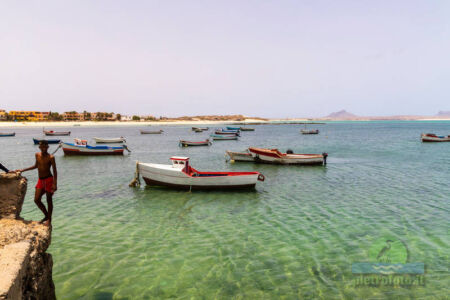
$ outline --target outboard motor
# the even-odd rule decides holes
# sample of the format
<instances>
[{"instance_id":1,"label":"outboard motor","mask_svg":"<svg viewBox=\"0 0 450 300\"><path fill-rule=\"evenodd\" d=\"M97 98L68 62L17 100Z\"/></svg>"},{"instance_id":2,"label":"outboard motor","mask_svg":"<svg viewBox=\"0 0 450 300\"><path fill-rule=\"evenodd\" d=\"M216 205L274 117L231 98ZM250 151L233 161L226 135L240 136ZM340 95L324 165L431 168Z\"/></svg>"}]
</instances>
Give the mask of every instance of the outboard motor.
<instances>
[{"instance_id":1,"label":"outboard motor","mask_svg":"<svg viewBox=\"0 0 450 300\"><path fill-rule=\"evenodd\" d=\"M322 153L324 161L324 165L328 164L327 163L327 158L328 154L326 153Z\"/></svg>"},{"instance_id":2,"label":"outboard motor","mask_svg":"<svg viewBox=\"0 0 450 300\"><path fill-rule=\"evenodd\" d=\"M293 154L293 151L290 149L289 149L285 152L288 154Z\"/></svg>"}]
</instances>

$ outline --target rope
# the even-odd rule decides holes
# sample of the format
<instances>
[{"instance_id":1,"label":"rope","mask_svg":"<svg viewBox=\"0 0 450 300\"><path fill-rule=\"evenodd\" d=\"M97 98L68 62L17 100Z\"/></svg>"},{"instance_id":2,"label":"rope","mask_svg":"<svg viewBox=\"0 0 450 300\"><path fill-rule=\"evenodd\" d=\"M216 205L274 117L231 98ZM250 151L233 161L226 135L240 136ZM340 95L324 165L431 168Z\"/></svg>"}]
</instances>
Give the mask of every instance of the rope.
<instances>
[{"instance_id":1,"label":"rope","mask_svg":"<svg viewBox=\"0 0 450 300\"><path fill-rule=\"evenodd\" d=\"M62 144L59 144L59 145L55 150L53 153L50 154L53 155L62 147Z\"/></svg>"},{"instance_id":2,"label":"rope","mask_svg":"<svg viewBox=\"0 0 450 300\"><path fill-rule=\"evenodd\" d=\"M139 165L139 161L136 162L136 167L134 179L130 182L129 187L140 187L141 183L140 180Z\"/></svg>"}]
</instances>

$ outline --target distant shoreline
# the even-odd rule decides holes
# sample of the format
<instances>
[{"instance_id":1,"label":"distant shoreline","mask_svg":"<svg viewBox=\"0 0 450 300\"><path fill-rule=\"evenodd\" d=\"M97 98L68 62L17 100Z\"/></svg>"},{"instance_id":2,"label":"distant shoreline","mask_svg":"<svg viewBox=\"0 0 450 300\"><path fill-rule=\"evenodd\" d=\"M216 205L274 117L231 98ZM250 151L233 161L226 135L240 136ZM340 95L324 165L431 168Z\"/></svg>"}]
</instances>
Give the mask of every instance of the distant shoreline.
<instances>
[{"instance_id":1,"label":"distant shoreline","mask_svg":"<svg viewBox=\"0 0 450 300\"><path fill-rule=\"evenodd\" d=\"M245 125L243 126L252 125L287 124L306 124L321 125L334 122L373 122L394 121L398 121L402 122L407 121L450 121L450 118L426 118L422 119L355 119L351 120L337 119L270 119L266 121L255 119L247 119L244 121L181 121L102 121L76 121L32 122L0 122L0 127L41 127L49 129L53 127L72 127L115 126L156 126L179 125Z\"/></svg>"}]
</instances>

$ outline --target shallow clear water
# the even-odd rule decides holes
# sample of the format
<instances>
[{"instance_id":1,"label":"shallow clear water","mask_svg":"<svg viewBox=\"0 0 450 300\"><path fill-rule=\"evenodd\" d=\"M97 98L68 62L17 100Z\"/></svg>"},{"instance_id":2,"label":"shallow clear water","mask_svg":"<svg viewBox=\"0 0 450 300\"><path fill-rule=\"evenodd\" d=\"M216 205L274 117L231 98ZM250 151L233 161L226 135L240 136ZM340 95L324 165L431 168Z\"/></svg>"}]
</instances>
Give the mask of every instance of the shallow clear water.
<instances>
[{"instance_id":1,"label":"shallow clear water","mask_svg":"<svg viewBox=\"0 0 450 300\"><path fill-rule=\"evenodd\" d=\"M243 132L240 141L217 141L210 147L178 148L178 140L206 137L207 133L193 133L188 126L164 126L164 135L140 135L137 127L71 127L72 137L126 137L132 153L123 157L64 157L61 150L56 154L59 173L59 189L55 195L52 244L49 250L54 260L53 273L58 299L180 298L187 299L266 299L283 297L287 299L408 298L445 298L449 293L450 143L421 143L419 137L423 131L450 135L450 122L344 122L310 126L321 129L320 135L305 136L298 133L302 125L273 125L255 126L256 132ZM256 191L238 192L191 192L154 188L129 188L128 183L132 180L136 161L166 163L171 155L186 155L191 157L191 165L200 170L261 171L267 180L257 184ZM403 240L409 250L411 262L423 262L426 266L426 285L412 288L372 287L355 287L351 263L367 261L369 249L376 239L387 235ZM324 167L257 165L249 163L225 163L225 150L244 151L248 146L277 147L284 152L288 148L301 153L329 153L328 165ZM33 153L38 150L31 139L40 136L41 128L16 128L16 138L0 138L0 160L11 169L22 168L33 164ZM24 174L30 179L22 216L28 219L38 219L42 217L32 200L37 176L35 170Z\"/></svg>"}]
</instances>

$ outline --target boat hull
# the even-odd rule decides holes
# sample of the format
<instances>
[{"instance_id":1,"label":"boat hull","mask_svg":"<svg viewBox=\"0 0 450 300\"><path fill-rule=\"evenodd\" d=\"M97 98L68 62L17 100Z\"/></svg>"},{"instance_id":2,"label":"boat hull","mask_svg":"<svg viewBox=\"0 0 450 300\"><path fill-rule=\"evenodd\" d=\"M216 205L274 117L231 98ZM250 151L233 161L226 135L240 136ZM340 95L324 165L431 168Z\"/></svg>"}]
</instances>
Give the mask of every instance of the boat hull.
<instances>
[{"instance_id":1,"label":"boat hull","mask_svg":"<svg viewBox=\"0 0 450 300\"><path fill-rule=\"evenodd\" d=\"M180 169L172 168L166 165L140 163L138 165L139 172L148 186L164 186L182 189L237 189L254 188L258 180L259 172L198 172L199 176L189 176ZM235 175L229 176L229 174L237 174Z\"/></svg>"},{"instance_id":2,"label":"boat hull","mask_svg":"<svg viewBox=\"0 0 450 300\"><path fill-rule=\"evenodd\" d=\"M15 132L13 133L0 133L0 137L14 137L15 136Z\"/></svg>"},{"instance_id":3,"label":"boat hull","mask_svg":"<svg viewBox=\"0 0 450 300\"><path fill-rule=\"evenodd\" d=\"M214 140L238 140L238 136L234 135L211 135L211 138Z\"/></svg>"},{"instance_id":4,"label":"boat hull","mask_svg":"<svg viewBox=\"0 0 450 300\"><path fill-rule=\"evenodd\" d=\"M229 156L231 160L236 161L254 162L255 160L253 156L250 153L246 152L238 152L226 151L226 154Z\"/></svg>"},{"instance_id":5,"label":"boat hull","mask_svg":"<svg viewBox=\"0 0 450 300\"><path fill-rule=\"evenodd\" d=\"M124 143L126 140L123 138L110 138L112 139L98 138L94 137L93 139L94 139L96 143Z\"/></svg>"},{"instance_id":6,"label":"boat hull","mask_svg":"<svg viewBox=\"0 0 450 300\"><path fill-rule=\"evenodd\" d=\"M439 137L441 136L431 136L423 134L422 134L421 138L422 142L450 142L450 136L444 137L446 136Z\"/></svg>"},{"instance_id":7,"label":"boat hull","mask_svg":"<svg viewBox=\"0 0 450 300\"><path fill-rule=\"evenodd\" d=\"M62 148L65 155L78 155L87 156L110 155L123 155L124 151L124 147L109 147L105 146L101 147L92 147L80 146L72 144L62 143Z\"/></svg>"},{"instance_id":8,"label":"boat hull","mask_svg":"<svg viewBox=\"0 0 450 300\"><path fill-rule=\"evenodd\" d=\"M249 151L256 162L276 164L281 164L288 165L292 164L301 165L321 165L325 164L325 156L320 154L290 154L280 155L273 151L267 149L249 148Z\"/></svg>"},{"instance_id":9,"label":"boat hull","mask_svg":"<svg viewBox=\"0 0 450 300\"><path fill-rule=\"evenodd\" d=\"M210 146L211 144L211 142L209 141L195 142L189 141L185 141L181 140L179 143L180 145L184 147L193 146Z\"/></svg>"},{"instance_id":10,"label":"boat hull","mask_svg":"<svg viewBox=\"0 0 450 300\"><path fill-rule=\"evenodd\" d=\"M163 132L163 130L157 131L147 131L141 130L140 133L143 134L162 134Z\"/></svg>"},{"instance_id":11,"label":"boat hull","mask_svg":"<svg viewBox=\"0 0 450 300\"><path fill-rule=\"evenodd\" d=\"M307 134L311 134L309 135L315 134L319 134L319 130L301 130L301 133L306 135Z\"/></svg>"},{"instance_id":12,"label":"boat hull","mask_svg":"<svg viewBox=\"0 0 450 300\"><path fill-rule=\"evenodd\" d=\"M62 141L58 139L52 140L42 140L33 138L33 141L35 145L40 145L38 144L42 141L47 141L48 144L58 144Z\"/></svg>"},{"instance_id":13,"label":"boat hull","mask_svg":"<svg viewBox=\"0 0 450 300\"><path fill-rule=\"evenodd\" d=\"M47 136L70 136L71 132L70 131L68 132L58 132L44 131L44 134Z\"/></svg>"}]
</instances>

